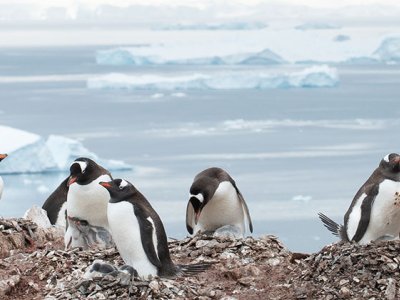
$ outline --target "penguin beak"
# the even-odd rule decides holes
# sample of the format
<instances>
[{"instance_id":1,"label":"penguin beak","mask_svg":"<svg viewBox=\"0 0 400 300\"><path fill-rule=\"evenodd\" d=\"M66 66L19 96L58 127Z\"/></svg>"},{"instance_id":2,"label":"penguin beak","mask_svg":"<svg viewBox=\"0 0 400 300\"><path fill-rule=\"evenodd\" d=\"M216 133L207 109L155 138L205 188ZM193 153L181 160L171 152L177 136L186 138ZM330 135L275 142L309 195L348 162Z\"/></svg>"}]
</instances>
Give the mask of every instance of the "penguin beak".
<instances>
[{"instance_id":1,"label":"penguin beak","mask_svg":"<svg viewBox=\"0 0 400 300\"><path fill-rule=\"evenodd\" d=\"M106 188L106 189L111 188L111 184L108 182L99 182L99 184Z\"/></svg>"},{"instance_id":2,"label":"penguin beak","mask_svg":"<svg viewBox=\"0 0 400 300\"><path fill-rule=\"evenodd\" d=\"M67 184L68 188L71 184L72 185L75 181L76 183L77 177L73 176L70 176L70 177Z\"/></svg>"},{"instance_id":3,"label":"penguin beak","mask_svg":"<svg viewBox=\"0 0 400 300\"><path fill-rule=\"evenodd\" d=\"M199 210L195 212L195 223L197 226L198 220L199 218L201 213L201 209L199 209Z\"/></svg>"},{"instance_id":4,"label":"penguin beak","mask_svg":"<svg viewBox=\"0 0 400 300\"><path fill-rule=\"evenodd\" d=\"M0 161L1 161L9 155L6 154L0 154Z\"/></svg>"}]
</instances>

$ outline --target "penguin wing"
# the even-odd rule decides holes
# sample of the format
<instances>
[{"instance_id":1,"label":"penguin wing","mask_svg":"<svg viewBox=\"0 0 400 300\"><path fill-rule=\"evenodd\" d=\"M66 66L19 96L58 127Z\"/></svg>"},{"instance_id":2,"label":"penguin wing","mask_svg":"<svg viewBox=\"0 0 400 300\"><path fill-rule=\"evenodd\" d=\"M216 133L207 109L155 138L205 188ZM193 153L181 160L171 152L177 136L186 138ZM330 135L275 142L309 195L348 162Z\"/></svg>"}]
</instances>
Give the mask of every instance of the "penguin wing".
<instances>
[{"instance_id":1,"label":"penguin wing","mask_svg":"<svg viewBox=\"0 0 400 300\"><path fill-rule=\"evenodd\" d=\"M68 176L57 188L47 199L43 205L42 208L46 211L50 221L52 225L56 224L58 215L61 208L63 204L67 201L67 196L69 188L67 187Z\"/></svg>"},{"instance_id":2,"label":"penguin wing","mask_svg":"<svg viewBox=\"0 0 400 300\"><path fill-rule=\"evenodd\" d=\"M194 225L194 218L195 214L193 206L191 202L192 201L188 201L188 203L186 211L186 225L187 231L191 234L193 234Z\"/></svg>"},{"instance_id":3,"label":"penguin wing","mask_svg":"<svg viewBox=\"0 0 400 300\"><path fill-rule=\"evenodd\" d=\"M140 228L141 240L143 247L148 259L152 264L158 268L161 268L162 264L158 256L157 251L157 245L156 247L157 240L154 223L150 216L146 216L144 212L136 213L135 210L135 214L138 219L139 224Z\"/></svg>"},{"instance_id":4,"label":"penguin wing","mask_svg":"<svg viewBox=\"0 0 400 300\"><path fill-rule=\"evenodd\" d=\"M372 207L379 190L379 185L373 185L366 191L366 195L367 195L362 201L361 208L360 206L361 214L360 219L357 228L356 232L352 238L351 237L351 241L359 242L363 237L365 233L367 230L370 220ZM347 228L348 221L350 214L351 213L347 212L345 218L345 222ZM358 201L352 201L355 203Z\"/></svg>"},{"instance_id":5,"label":"penguin wing","mask_svg":"<svg viewBox=\"0 0 400 300\"><path fill-rule=\"evenodd\" d=\"M245 214L249 227L250 232L252 233L253 231L253 227L249 211L248 207L242 195L236 186L237 193L242 206L242 208Z\"/></svg>"}]
</instances>

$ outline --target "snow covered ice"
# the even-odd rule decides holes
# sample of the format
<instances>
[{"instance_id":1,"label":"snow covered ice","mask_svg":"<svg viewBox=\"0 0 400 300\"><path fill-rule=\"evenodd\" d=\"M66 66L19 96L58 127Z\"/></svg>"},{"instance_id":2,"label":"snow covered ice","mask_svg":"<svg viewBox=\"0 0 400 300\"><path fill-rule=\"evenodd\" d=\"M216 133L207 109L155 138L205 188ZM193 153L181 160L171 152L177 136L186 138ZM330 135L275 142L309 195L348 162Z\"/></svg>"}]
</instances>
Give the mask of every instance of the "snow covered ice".
<instances>
[{"instance_id":1,"label":"snow covered ice","mask_svg":"<svg viewBox=\"0 0 400 300\"><path fill-rule=\"evenodd\" d=\"M96 54L96 63L102 65L136 65L140 66L145 65L256 65L284 64L285 60L277 54L268 49L257 52L224 54L216 50L212 53L207 53L206 49L199 49L187 51L183 49L175 49L172 47L141 47L137 48L116 48L105 50L99 50Z\"/></svg>"},{"instance_id":2,"label":"snow covered ice","mask_svg":"<svg viewBox=\"0 0 400 300\"><path fill-rule=\"evenodd\" d=\"M46 139L32 133L17 129L5 126L0 126L0 135L2 138L0 142L0 149L10 155L0 164L0 174L30 173L67 171L72 161L81 156L92 158L101 165L110 170L132 169L130 166L121 161L109 160L105 160L100 158L95 154L87 149L78 141L64 137L55 135L51 135Z\"/></svg>"},{"instance_id":3,"label":"snow covered ice","mask_svg":"<svg viewBox=\"0 0 400 300\"><path fill-rule=\"evenodd\" d=\"M339 81L337 70L326 65L313 66L300 71L278 74L264 72L236 72L202 73L198 73L187 75L173 76L151 75L129 75L116 73L90 78L87 83L88 88L97 89L145 89L149 90L158 89L168 90L211 89L217 90L222 89L261 89L284 88L302 88L325 87L332 87L337 85Z\"/></svg>"},{"instance_id":4,"label":"snow covered ice","mask_svg":"<svg viewBox=\"0 0 400 300\"><path fill-rule=\"evenodd\" d=\"M381 44L378 49L374 52L374 56L378 58L380 60L387 63L400 63L400 37L391 37L383 40Z\"/></svg>"}]
</instances>

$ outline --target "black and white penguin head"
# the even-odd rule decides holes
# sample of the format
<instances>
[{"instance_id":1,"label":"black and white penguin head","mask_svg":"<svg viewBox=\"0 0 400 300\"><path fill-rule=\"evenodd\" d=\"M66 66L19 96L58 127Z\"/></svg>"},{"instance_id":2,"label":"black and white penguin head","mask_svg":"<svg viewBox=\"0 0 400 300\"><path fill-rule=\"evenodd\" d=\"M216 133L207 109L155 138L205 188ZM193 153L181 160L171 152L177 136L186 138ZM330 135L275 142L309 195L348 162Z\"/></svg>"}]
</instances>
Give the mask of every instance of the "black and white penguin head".
<instances>
[{"instance_id":1,"label":"black and white penguin head","mask_svg":"<svg viewBox=\"0 0 400 300\"><path fill-rule=\"evenodd\" d=\"M203 177L195 182L190 189L190 197L189 201L190 201L193 207L195 214L195 223L196 225L202 210L209 201L210 197L213 193L213 189L215 190L216 181L208 177Z\"/></svg>"},{"instance_id":2,"label":"black and white penguin head","mask_svg":"<svg viewBox=\"0 0 400 300\"><path fill-rule=\"evenodd\" d=\"M110 194L110 198L109 202L112 203L116 203L127 200L127 199L132 198L132 197L136 192L137 191L135 187L129 182L123 179L114 179L114 180L107 182L100 182L98 183L107 189Z\"/></svg>"},{"instance_id":3,"label":"black and white penguin head","mask_svg":"<svg viewBox=\"0 0 400 300\"><path fill-rule=\"evenodd\" d=\"M0 161L1 161L9 155L6 154L0 154Z\"/></svg>"},{"instance_id":4,"label":"black and white penguin head","mask_svg":"<svg viewBox=\"0 0 400 300\"><path fill-rule=\"evenodd\" d=\"M380 164L380 168L386 173L391 174L395 174L398 176L400 173L400 155L396 153L390 153L392 154L388 154L381 160Z\"/></svg>"},{"instance_id":5,"label":"black and white penguin head","mask_svg":"<svg viewBox=\"0 0 400 300\"><path fill-rule=\"evenodd\" d=\"M80 157L73 162L70 167L70 176L68 182L68 186L76 182L81 185L85 185L88 184L101 175L103 168L99 166L96 162L88 158Z\"/></svg>"}]
</instances>

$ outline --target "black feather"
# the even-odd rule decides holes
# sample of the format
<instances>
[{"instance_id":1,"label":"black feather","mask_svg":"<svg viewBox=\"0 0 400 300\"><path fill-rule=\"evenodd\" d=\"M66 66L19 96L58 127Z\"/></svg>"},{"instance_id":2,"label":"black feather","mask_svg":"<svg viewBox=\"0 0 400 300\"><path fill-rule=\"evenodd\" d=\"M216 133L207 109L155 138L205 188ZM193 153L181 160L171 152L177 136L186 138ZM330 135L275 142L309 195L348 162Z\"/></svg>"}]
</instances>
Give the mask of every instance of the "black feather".
<instances>
[{"instance_id":1,"label":"black feather","mask_svg":"<svg viewBox=\"0 0 400 300\"><path fill-rule=\"evenodd\" d=\"M324 226L334 235L339 237L341 235L342 227L344 226L340 225L325 215L321 213L318 213L318 215Z\"/></svg>"},{"instance_id":2,"label":"black feather","mask_svg":"<svg viewBox=\"0 0 400 300\"><path fill-rule=\"evenodd\" d=\"M177 265L178 270L177 275L190 276L192 276L205 271L213 264L204 262L202 263L200 263L188 265Z\"/></svg>"}]
</instances>

